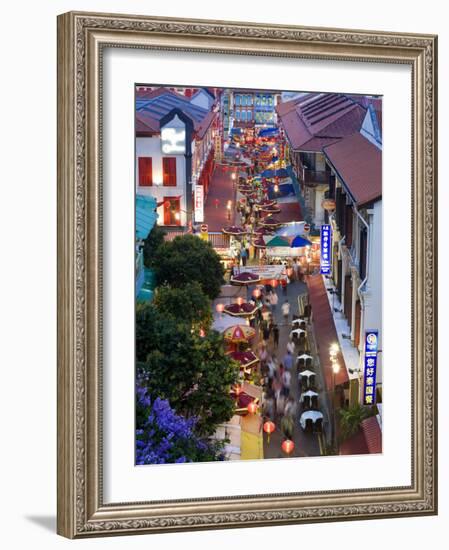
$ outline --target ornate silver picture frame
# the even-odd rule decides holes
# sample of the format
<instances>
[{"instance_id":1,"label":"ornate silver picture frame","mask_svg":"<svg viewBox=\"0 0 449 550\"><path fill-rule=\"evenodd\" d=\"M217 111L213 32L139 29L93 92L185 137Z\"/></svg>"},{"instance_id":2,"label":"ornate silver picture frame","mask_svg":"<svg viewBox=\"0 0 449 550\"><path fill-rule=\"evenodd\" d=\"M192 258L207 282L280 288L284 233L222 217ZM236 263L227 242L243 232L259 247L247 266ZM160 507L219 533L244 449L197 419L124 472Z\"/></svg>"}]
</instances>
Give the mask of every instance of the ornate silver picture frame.
<instances>
[{"instance_id":1,"label":"ornate silver picture frame","mask_svg":"<svg viewBox=\"0 0 449 550\"><path fill-rule=\"evenodd\" d=\"M188 530L277 525L297 523L428 515L437 513L437 136L437 36L427 35L242 23L72 12L58 17L58 533L68 538ZM102 249L102 60L105 47L263 56L407 65L411 68L412 104L411 182L412 254L412 309L409 314L412 321L411 456L412 483L406 486L225 497L155 501L148 494L148 502L105 503L103 496L103 415L102 290L103 272Z\"/></svg>"}]
</instances>

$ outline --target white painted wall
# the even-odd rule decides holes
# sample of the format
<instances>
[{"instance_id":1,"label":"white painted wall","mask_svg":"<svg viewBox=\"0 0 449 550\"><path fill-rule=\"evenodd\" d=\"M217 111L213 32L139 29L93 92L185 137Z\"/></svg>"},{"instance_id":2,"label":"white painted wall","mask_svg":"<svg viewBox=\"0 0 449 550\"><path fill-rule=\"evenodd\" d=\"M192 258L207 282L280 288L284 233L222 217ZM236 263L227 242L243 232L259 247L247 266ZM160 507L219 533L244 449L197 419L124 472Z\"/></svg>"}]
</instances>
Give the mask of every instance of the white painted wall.
<instances>
[{"instance_id":1,"label":"white painted wall","mask_svg":"<svg viewBox=\"0 0 449 550\"><path fill-rule=\"evenodd\" d=\"M161 140L159 135L152 137L138 137L136 140L136 192L143 195L152 196L156 198L158 202L162 201L164 197L177 196L182 195L180 202L181 214L180 224L184 226L187 222L186 215L182 210L186 210L186 176L185 159L184 155L163 155L161 151ZM152 157L153 175L153 186L138 186L139 176L138 158L142 156L148 156ZM163 186L162 158L165 156L176 157L176 186ZM164 225L164 218L163 205L157 209L158 216L158 225Z\"/></svg>"}]
</instances>

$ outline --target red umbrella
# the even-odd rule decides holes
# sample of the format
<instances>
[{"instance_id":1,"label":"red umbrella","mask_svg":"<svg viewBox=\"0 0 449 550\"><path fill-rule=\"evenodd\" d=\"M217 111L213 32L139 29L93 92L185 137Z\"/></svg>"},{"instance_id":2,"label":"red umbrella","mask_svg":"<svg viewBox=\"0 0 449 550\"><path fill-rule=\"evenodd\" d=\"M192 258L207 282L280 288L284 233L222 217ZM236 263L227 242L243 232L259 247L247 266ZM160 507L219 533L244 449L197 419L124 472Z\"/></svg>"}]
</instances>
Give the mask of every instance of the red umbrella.
<instances>
[{"instance_id":1,"label":"red umbrella","mask_svg":"<svg viewBox=\"0 0 449 550\"><path fill-rule=\"evenodd\" d=\"M253 246L257 248L266 248L266 244L263 238L259 238L253 241Z\"/></svg>"},{"instance_id":2,"label":"red umbrella","mask_svg":"<svg viewBox=\"0 0 449 550\"><path fill-rule=\"evenodd\" d=\"M239 236L243 235L247 233L245 229L239 226L230 226L222 228L222 232L226 234L232 235Z\"/></svg>"},{"instance_id":3,"label":"red umbrella","mask_svg":"<svg viewBox=\"0 0 449 550\"><path fill-rule=\"evenodd\" d=\"M254 234L258 236L271 235L273 235L273 231L265 227L259 227L253 231Z\"/></svg>"},{"instance_id":4,"label":"red umbrella","mask_svg":"<svg viewBox=\"0 0 449 550\"><path fill-rule=\"evenodd\" d=\"M263 199L255 203L256 208L262 208L268 206L276 205L276 200L267 198L268 199Z\"/></svg>"},{"instance_id":5,"label":"red umbrella","mask_svg":"<svg viewBox=\"0 0 449 550\"><path fill-rule=\"evenodd\" d=\"M231 276L230 281L233 284L247 285L254 284L260 281L260 279L259 275L249 272L243 272L239 274L234 276Z\"/></svg>"},{"instance_id":6,"label":"red umbrella","mask_svg":"<svg viewBox=\"0 0 449 550\"><path fill-rule=\"evenodd\" d=\"M281 209L276 205L269 205L261 207L259 209L262 213L266 213L270 214L277 213L281 212Z\"/></svg>"},{"instance_id":7,"label":"red umbrella","mask_svg":"<svg viewBox=\"0 0 449 550\"><path fill-rule=\"evenodd\" d=\"M227 342L234 343L244 343L254 337L256 333L255 329L247 325L233 325L225 330L223 334L224 338Z\"/></svg>"},{"instance_id":8,"label":"red umbrella","mask_svg":"<svg viewBox=\"0 0 449 550\"><path fill-rule=\"evenodd\" d=\"M241 304L236 303L228 305L224 307L224 312L232 316L241 316L239 317L251 316L255 314L258 308L256 305L248 302L245 302Z\"/></svg>"},{"instance_id":9,"label":"red umbrella","mask_svg":"<svg viewBox=\"0 0 449 550\"><path fill-rule=\"evenodd\" d=\"M260 225L267 227L277 227L283 224L282 223L277 219L271 216L268 216L267 218L260 220Z\"/></svg>"}]
</instances>

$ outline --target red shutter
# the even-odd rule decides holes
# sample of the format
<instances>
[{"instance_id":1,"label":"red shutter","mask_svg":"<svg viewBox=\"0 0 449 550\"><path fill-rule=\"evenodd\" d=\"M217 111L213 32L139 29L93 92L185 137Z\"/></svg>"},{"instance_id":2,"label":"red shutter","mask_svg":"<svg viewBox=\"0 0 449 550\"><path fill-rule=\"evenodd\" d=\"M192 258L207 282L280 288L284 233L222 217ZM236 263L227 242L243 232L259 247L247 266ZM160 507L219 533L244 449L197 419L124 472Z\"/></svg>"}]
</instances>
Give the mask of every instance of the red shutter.
<instances>
[{"instance_id":1,"label":"red shutter","mask_svg":"<svg viewBox=\"0 0 449 550\"><path fill-rule=\"evenodd\" d=\"M163 157L163 186L176 186L177 182L176 181L176 158L170 157Z\"/></svg>"},{"instance_id":2,"label":"red shutter","mask_svg":"<svg viewBox=\"0 0 449 550\"><path fill-rule=\"evenodd\" d=\"M153 181L152 180L152 157L139 157L138 161L139 179L139 186L152 186Z\"/></svg>"}]
</instances>

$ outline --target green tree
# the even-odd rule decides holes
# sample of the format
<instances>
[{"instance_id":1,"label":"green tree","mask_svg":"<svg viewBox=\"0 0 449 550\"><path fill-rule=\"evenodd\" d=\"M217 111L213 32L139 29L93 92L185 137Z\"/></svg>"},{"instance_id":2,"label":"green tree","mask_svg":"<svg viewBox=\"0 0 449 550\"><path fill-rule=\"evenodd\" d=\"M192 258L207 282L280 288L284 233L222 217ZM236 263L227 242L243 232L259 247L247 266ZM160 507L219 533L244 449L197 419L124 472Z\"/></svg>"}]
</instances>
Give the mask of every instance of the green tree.
<instances>
[{"instance_id":1,"label":"green tree","mask_svg":"<svg viewBox=\"0 0 449 550\"><path fill-rule=\"evenodd\" d=\"M219 424L230 419L234 413L234 401L229 394L231 386L237 382L239 370L238 364L225 354L222 336L214 331L208 331L203 338L185 322L177 322L171 317L163 317L151 303L138 311L136 331L138 369L140 377L153 398L167 399L175 411L187 418L194 416L198 418L195 429L199 435L211 435Z\"/></svg>"},{"instance_id":2,"label":"green tree","mask_svg":"<svg viewBox=\"0 0 449 550\"><path fill-rule=\"evenodd\" d=\"M167 284L172 287L184 287L188 282L196 281L200 284L203 291L209 298L214 299L219 296L221 286L224 282L224 269L217 254L209 243L193 235L182 235L169 242L165 242L156 249L153 264L157 285Z\"/></svg>"},{"instance_id":3,"label":"green tree","mask_svg":"<svg viewBox=\"0 0 449 550\"><path fill-rule=\"evenodd\" d=\"M345 440L354 435L355 435L360 428L361 423L367 418L375 414L375 409L368 408L360 405L361 404L356 404L348 408L340 410L340 416L341 436L342 440Z\"/></svg>"},{"instance_id":4,"label":"green tree","mask_svg":"<svg viewBox=\"0 0 449 550\"><path fill-rule=\"evenodd\" d=\"M167 285L164 285L157 288L154 303L157 309L162 315L170 317L180 323L184 322L190 326L196 325L206 329L210 327L212 320L211 300L203 292L201 286L198 282L190 282L181 288L173 288Z\"/></svg>"},{"instance_id":5,"label":"green tree","mask_svg":"<svg viewBox=\"0 0 449 550\"><path fill-rule=\"evenodd\" d=\"M164 238L166 234L166 232L161 226L155 225L154 226L147 237L144 241L143 251L144 261L144 265L148 268L154 267L154 257L157 250L164 242Z\"/></svg>"}]
</instances>

